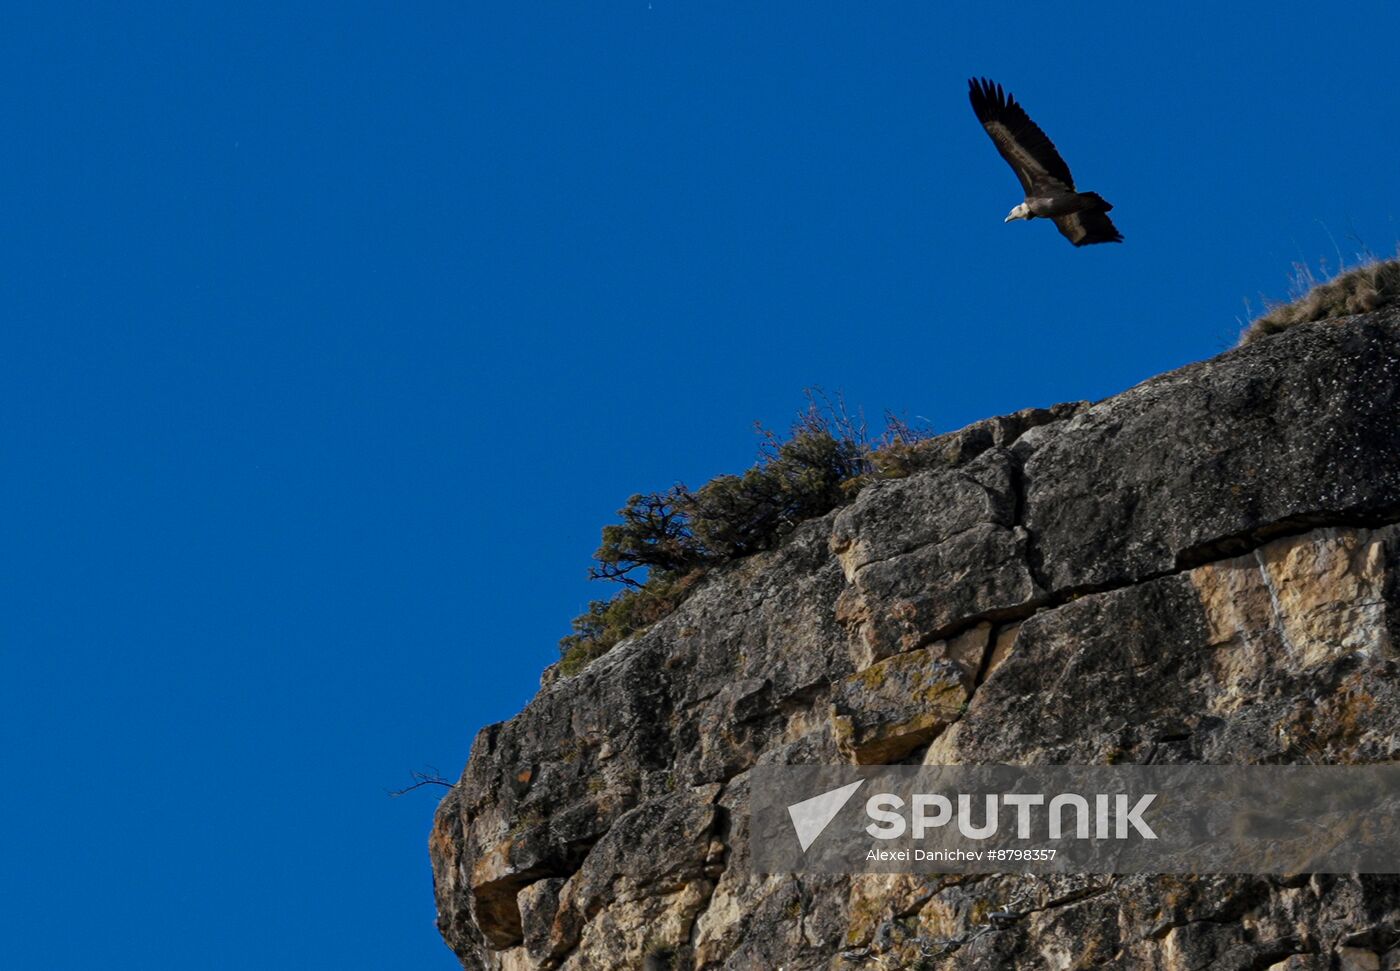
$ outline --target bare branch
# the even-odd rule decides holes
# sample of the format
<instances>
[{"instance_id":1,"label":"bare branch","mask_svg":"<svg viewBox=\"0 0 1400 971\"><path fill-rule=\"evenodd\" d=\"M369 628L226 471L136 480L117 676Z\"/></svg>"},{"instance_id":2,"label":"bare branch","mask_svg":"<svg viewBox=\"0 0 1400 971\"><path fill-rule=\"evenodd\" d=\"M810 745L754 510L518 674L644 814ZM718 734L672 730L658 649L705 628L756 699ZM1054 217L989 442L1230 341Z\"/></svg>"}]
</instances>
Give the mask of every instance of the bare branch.
<instances>
[{"instance_id":1,"label":"bare branch","mask_svg":"<svg viewBox=\"0 0 1400 971\"><path fill-rule=\"evenodd\" d=\"M434 785L452 788L455 784L442 776L434 766L427 766L425 771L410 771L410 776L414 781L411 785L397 790L386 790L386 794L393 799L425 786Z\"/></svg>"}]
</instances>

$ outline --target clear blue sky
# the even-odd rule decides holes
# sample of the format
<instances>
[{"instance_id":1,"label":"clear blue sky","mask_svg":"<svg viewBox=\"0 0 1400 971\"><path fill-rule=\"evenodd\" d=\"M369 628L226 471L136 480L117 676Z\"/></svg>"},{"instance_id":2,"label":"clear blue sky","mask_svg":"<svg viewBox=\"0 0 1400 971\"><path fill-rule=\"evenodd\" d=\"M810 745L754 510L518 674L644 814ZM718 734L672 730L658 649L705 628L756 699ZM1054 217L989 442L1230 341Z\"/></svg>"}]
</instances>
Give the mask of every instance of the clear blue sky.
<instances>
[{"instance_id":1,"label":"clear blue sky","mask_svg":"<svg viewBox=\"0 0 1400 971\"><path fill-rule=\"evenodd\" d=\"M1400 232L1395 153L1400 96L1386 39L1400 35L1400 8L1385 4L1070 6L1033 19L1009 5L630 2L601 4L41 5L8 8L0 38L3 289L3 634L0 679L5 765L1 938L11 968L454 968L435 933L425 841L438 791L385 798L417 766L458 774L476 730L524 704L572 616L601 591L583 579L599 530L630 493L740 469L753 458L752 420L782 426L810 384L842 391L852 404L928 417L939 430L1026 406L1103 396L1229 345L1248 299L1284 295L1291 261L1392 248ZM1075 250L1044 223L1002 225L1019 189L968 109L965 78L976 73L1003 81L1057 142L1082 184L1112 200L1126 244Z\"/></svg>"}]
</instances>

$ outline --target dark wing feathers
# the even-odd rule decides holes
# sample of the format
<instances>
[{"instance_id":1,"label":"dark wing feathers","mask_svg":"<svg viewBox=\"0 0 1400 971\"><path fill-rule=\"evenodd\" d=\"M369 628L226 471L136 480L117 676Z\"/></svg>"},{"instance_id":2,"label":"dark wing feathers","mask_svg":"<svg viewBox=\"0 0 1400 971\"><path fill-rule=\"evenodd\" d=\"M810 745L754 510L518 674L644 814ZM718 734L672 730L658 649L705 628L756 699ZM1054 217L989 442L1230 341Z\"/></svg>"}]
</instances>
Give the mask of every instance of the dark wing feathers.
<instances>
[{"instance_id":1,"label":"dark wing feathers","mask_svg":"<svg viewBox=\"0 0 1400 971\"><path fill-rule=\"evenodd\" d=\"M992 139L999 152L1016 174L1028 197L1036 188L1051 187L1056 183L1073 191L1073 179L1069 169L1048 137L1029 117L1012 96L1005 94L1000 84L984 79L970 79L969 83L971 104L979 120Z\"/></svg>"},{"instance_id":2,"label":"dark wing feathers","mask_svg":"<svg viewBox=\"0 0 1400 971\"><path fill-rule=\"evenodd\" d=\"M1100 209L1089 209L1063 216L1054 217L1053 221L1061 233L1077 247L1096 243L1121 242L1123 238L1106 213Z\"/></svg>"}]
</instances>

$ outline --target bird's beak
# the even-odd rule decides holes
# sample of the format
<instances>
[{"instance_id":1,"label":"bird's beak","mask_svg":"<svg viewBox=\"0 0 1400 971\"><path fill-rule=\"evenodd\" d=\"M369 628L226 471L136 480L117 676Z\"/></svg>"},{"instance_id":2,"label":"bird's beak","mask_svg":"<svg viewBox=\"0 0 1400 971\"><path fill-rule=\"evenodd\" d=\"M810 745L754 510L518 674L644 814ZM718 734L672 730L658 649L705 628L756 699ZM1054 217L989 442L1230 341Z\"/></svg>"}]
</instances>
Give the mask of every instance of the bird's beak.
<instances>
[{"instance_id":1,"label":"bird's beak","mask_svg":"<svg viewBox=\"0 0 1400 971\"><path fill-rule=\"evenodd\" d=\"M1017 219L1018 218L1015 213L1011 213L1004 219L1004 223L1008 223Z\"/></svg>"}]
</instances>

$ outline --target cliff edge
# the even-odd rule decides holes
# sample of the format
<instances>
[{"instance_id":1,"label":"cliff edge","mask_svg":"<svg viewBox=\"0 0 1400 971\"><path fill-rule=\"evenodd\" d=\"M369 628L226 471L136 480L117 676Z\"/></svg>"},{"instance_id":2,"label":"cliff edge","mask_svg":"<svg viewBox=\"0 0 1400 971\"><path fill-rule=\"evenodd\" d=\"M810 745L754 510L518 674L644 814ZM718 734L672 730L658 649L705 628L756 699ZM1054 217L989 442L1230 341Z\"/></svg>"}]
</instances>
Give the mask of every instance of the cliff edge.
<instances>
[{"instance_id":1,"label":"cliff edge","mask_svg":"<svg viewBox=\"0 0 1400 971\"><path fill-rule=\"evenodd\" d=\"M1400 741L1400 311L1297 327L1145 382L1113 398L989 419L939 439L943 466L865 489L852 504L803 525L778 548L720 569L673 614L571 677L553 677L519 716L480 731L461 779L439 806L430 842L441 933L467 969L661 969L1206 968L1400 968L1400 876L754 876L747 862L747 771L760 763L1346 763L1396 761Z\"/></svg>"}]
</instances>

